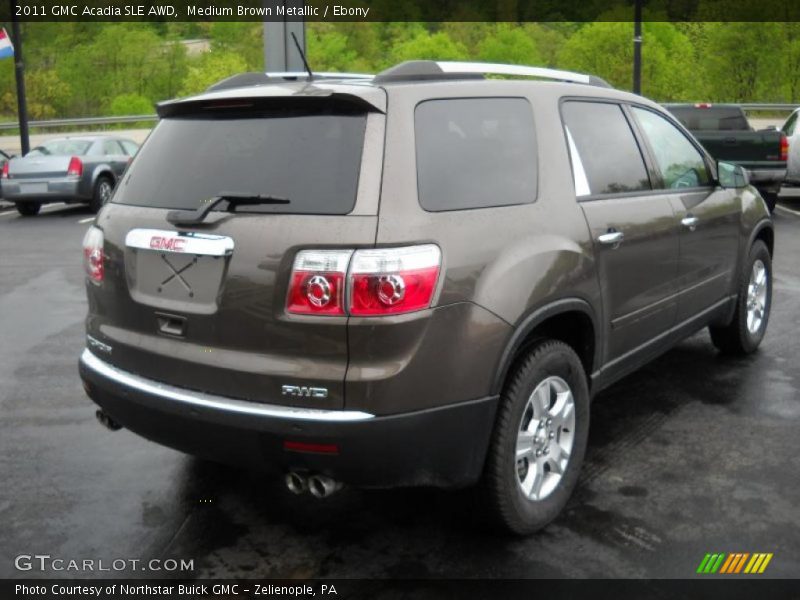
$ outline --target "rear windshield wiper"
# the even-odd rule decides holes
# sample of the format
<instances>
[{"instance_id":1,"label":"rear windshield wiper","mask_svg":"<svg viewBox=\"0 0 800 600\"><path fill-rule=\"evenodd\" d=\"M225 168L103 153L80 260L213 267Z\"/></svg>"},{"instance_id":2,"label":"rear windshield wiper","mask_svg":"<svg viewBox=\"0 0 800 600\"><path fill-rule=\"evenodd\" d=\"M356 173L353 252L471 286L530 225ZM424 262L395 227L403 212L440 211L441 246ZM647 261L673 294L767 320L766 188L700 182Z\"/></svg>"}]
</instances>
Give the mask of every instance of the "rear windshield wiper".
<instances>
[{"instance_id":1,"label":"rear windshield wiper","mask_svg":"<svg viewBox=\"0 0 800 600\"><path fill-rule=\"evenodd\" d=\"M226 210L233 211L238 206L273 204L290 204L289 199L267 195L229 192L217 195L203 202L197 210L182 210L170 211L165 218L171 223L180 227L201 224L211 211L223 202L227 202Z\"/></svg>"}]
</instances>

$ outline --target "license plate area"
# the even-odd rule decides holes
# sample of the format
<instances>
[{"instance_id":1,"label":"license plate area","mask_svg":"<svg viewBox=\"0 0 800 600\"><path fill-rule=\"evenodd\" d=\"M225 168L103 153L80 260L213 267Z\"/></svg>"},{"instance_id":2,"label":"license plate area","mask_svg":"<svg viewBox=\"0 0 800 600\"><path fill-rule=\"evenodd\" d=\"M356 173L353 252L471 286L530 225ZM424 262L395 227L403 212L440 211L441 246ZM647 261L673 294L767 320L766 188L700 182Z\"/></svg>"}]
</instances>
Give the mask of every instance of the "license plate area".
<instances>
[{"instance_id":1,"label":"license plate area","mask_svg":"<svg viewBox=\"0 0 800 600\"><path fill-rule=\"evenodd\" d=\"M24 183L20 185L20 192L24 194L46 194L48 191L48 183Z\"/></svg>"},{"instance_id":2,"label":"license plate area","mask_svg":"<svg viewBox=\"0 0 800 600\"><path fill-rule=\"evenodd\" d=\"M233 241L230 237L204 234L139 229L130 231L126 238L126 276L130 292L134 300L145 305L185 313L211 314L217 311L226 271L234 246Z\"/></svg>"}]
</instances>

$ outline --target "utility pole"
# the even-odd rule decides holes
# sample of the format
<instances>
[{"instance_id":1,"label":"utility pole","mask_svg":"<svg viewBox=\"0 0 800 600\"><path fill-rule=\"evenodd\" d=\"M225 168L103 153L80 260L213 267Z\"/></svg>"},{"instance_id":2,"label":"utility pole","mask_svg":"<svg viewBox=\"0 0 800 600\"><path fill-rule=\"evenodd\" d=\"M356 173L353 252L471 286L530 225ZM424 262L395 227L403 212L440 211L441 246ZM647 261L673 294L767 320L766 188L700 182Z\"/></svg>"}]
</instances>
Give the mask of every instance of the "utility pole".
<instances>
[{"instance_id":1,"label":"utility pole","mask_svg":"<svg viewBox=\"0 0 800 600\"><path fill-rule=\"evenodd\" d=\"M30 149L26 98L25 89L22 38L20 30L20 25L16 13L16 0L10 0L10 10L12 17L12 31L17 92L18 113L20 134L21 150L22 155L27 154Z\"/></svg>"},{"instance_id":2,"label":"utility pole","mask_svg":"<svg viewBox=\"0 0 800 600\"><path fill-rule=\"evenodd\" d=\"M305 35L305 24L303 20L291 21L287 16L281 20L264 22L264 43L265 71L270 72L294 71L301 72L305 71L302 58L297 51L291 36L294 33L302 50L306 52ZM265 0L265 4L273 7L281 2L285 7L302 9L305 5L304 0L283 0L279 2L272 0Z\"/></svg>"},{"instance_id":3,"label":"utility pole","mask_svg":"<svg viewBox=\"0 0 800 600\"><path fill-rule=\"evenodd\" d=\"M643 0L635 0L634 30L633 65L633 92L636 94L641 94L641 58L642 36L642 6Z\"/></svg>"}]
</instances>

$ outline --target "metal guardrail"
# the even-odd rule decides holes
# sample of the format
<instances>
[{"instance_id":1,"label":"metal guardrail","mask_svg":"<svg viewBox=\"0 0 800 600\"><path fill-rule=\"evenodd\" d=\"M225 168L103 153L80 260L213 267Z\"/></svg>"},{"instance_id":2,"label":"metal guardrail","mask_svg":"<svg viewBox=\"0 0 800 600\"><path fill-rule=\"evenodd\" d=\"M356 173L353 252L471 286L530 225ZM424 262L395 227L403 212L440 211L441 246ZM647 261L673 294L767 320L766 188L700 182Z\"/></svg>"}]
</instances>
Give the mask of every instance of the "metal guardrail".
<instances>
[{"instance_id":1,"label":"metal guardrail","mask_svg":"<svg viewBox=\"0 0 800 600\"><path fill-rule=\"evenodd\" d=\"M111 125L119 124L145 122L154 122L158 120L158 115L149 115L120 116L100 117L56 119L33 121L29 121L29 127L43 129L70 126ZM14 130L19 128L18 122L8 122L0 123L0 131L5 130Z\"/></svg>"},{"instance_id":2,"label":"metal guardrail","mask_svg":"<svg viewBox=\"0 0 800 600\"><path fill-rule=\"evenodd\" d=\"M148 115L119 116L99 117L55 119L33 121L29 122L29 128L43 129L73 126L112 125L145 122L155 122L159 119L157 115L152 114ZM798 108L800 104L778 103L741 103L740 106L746 111L781 111L790 112ZM15 130L19 128L19 124L15 121L0 123L0 131L9 130Z\"/></svg>"},{"instance_id":3,"label":"metal guardrail","mask_svg":"<svg viewBox=\"0 0 800 600\"><path fill-rule=\"evenodd\" d=\"M800 104L767 103L743 103L739 105L746 111L780 111L791 112L800 107Z\"/></svg>"}]
</instances>

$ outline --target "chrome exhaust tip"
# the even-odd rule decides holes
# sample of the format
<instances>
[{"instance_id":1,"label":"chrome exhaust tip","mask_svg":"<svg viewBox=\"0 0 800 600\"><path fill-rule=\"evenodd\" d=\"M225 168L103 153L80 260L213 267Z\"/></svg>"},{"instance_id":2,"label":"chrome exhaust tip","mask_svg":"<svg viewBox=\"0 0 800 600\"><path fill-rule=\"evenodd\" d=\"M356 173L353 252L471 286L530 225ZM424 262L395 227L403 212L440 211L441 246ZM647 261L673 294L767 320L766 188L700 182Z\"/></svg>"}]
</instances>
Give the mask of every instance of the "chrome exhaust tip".
<instances>
[{"instance_id":1,"label":"chrome exhaust tip","mask_svg":"<svg viewBox=\"0 0 800 600\"><path fill-rule=\"evenodd\" d=\"M97 410L95 415L100 424L101 424L109 430L112 431L117 431L124 428L106 413L102 410Z\"/></svg>"},{"instance_id":2,"label":"chrome exhaust tip","mask_svg":"<svg viewBox=\"0 0 800 600\"><path fill-rule=\"evenodd\" d=\"M324 498L330 496L342 488L342 483L326 476L314 475L308 479L308 487L311 494L317 498Z\"/></svg>"},{"instance_id":3,"label":"chrome exhaust tip","mask_svg":"<svg viewBox=\"0 0 800 600\"><path fill-rule=\"evenodd\" d=\"M302 494L308 490L308 481L306 477L296 472L289 472L285 478L285 483L288 490L295 494L299 495Z\"/></svg>"}]
</instances>

